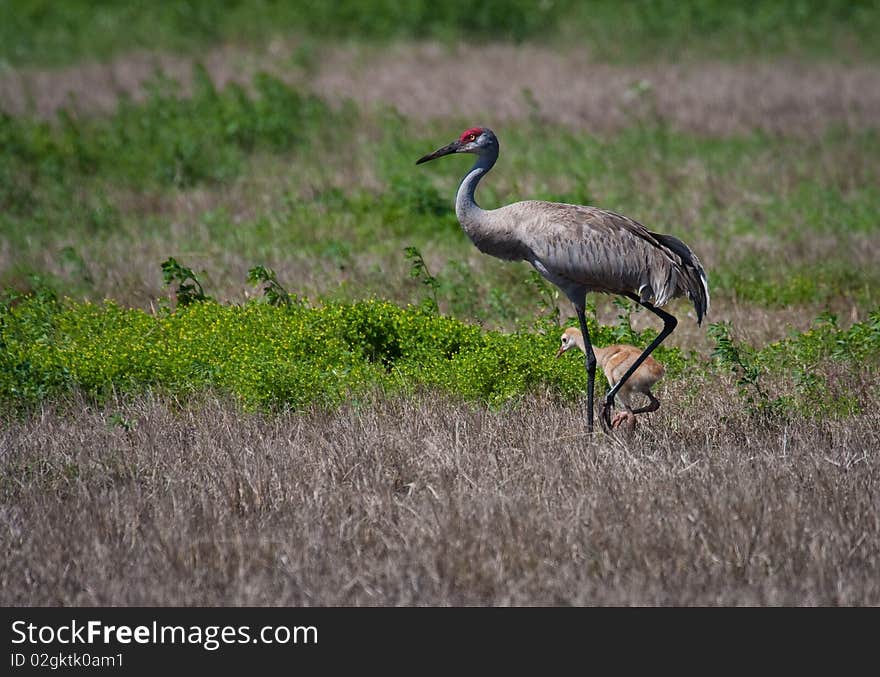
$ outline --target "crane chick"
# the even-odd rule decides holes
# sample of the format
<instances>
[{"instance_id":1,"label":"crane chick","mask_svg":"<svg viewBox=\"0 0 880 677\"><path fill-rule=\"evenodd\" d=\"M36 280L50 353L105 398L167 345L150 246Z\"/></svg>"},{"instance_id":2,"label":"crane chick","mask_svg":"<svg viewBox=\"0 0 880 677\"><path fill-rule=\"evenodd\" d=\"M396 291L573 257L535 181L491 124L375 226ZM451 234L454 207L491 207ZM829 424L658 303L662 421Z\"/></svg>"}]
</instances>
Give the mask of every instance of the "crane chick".
<instances>
[{"instance_id":1,"label":"crane chick","mask_svg":"<svg viewBox=\"0 0 880 677\"><path fill-rule=\"evenodd\" d=\"M652 356L648 356L626 382L622 384L618 393L618 399L626 411L616 413L610 424L613 429L623 426L631 431L635 426L635 414L658 410L660 404L650 391L651 387L665 374L665 367ZM610 386L616 384L643 351L632 345L618 344L605 347L593 346L598 366L602 368ZM582 352L586 352L583 336L579 329L571 327L565 330L561 337L561 344L556 354L557 358L576 345ZM649 405L633 410L631 396L635 393L643 393L649 399Z\"/></svg>"}]
</instances>

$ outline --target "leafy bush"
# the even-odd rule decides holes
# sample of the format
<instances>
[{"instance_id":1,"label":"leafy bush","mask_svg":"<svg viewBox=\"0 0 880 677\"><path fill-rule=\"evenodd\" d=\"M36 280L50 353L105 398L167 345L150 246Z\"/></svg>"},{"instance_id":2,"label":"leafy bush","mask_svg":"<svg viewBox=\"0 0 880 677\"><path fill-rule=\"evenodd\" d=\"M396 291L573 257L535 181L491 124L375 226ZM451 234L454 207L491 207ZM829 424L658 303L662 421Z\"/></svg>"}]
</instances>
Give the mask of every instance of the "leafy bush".
<instances>
[{"instance_id":1,"label":"leafy bush","mask_svg":"<svg viewBox=\"0 0 880 677\"><path fill-rule=\"evenodd\" d=\"M96 397L160 388L182 396L201 389L216 389L234 395L247 405L297 408L314 404L332 405L379 389L389 391L433 386L469 399L497 404L543 387L565 399L577 398L584 389L585 378L582 359L553 359L561 329L549 321L539 321L532 330L507 334L485 330L419 307L403 308L382 300L308 306L303 303L272 305L255 301L243 306L227 306L208 301L195 302L156 316L107 301L101 305L58 300L50 295L19 298L0 307L0 399L22 406L78 388ZM683 359L675 348L658 352L675 373L675 364ZM597 343L611 342L613 328L593 326Z\"/></svg>"},{"instance_id":2,"label":"leafy bush","mask_svg":"<svg viewBox=\"0 0 880 677\"><path fill-rule=\"evenodd\" d=\"M193 271L189 268L177 262L175 258L170 257L161 264L163 279L166 285L178 284L174 292L177 305L185 306L195 302L211 300L205 293L202 285Z\"/></svg>"},{"instance_id":3,"label":"leafy bush","mask_svg":"<svg viewBox=\"0 0 880 677\"><path fill-rule=\"evenodd\" d=\"M409 392L419 388L435 388L494 406L543 388L567 401L581 397L586 385L582 358L553 359L562 328L546 317L514 333L492 332L437 313L433 307L398 306L384 300L309 305L300 299L272 304L259 299L242 306L222 305L206 299L154 315L108 302L101 304L62 301L46 290L26 296L7 294L0 303L0 400L18 408L79 389L97 398L157 388L181 396L207 388L231 394L248 406L301 408L313 405L331 406L375 392ZM880 354L880 313L878 309L865 320L842 330L833 315L821 315L810 329L758 349L733 341L729 325L715 324L709 330L716 342L715 363L718 369L736 373L740 393L752 413L779 415L793 407L822 417L849 414L858 409L854 398L829 386L821 368L831 360L859 370L877 368ZM590 320L590 331L597 346L628 340L644 346L657 334L652 330L636 333L629 324L628 310L624 305L618 326L601 326ZM656 352L671 379L690 369L716 369L673 347L662 346ZM775 397L767 378L781 376L791 386Z\"/></svg>"},{"instance_id":4,"label":"leafy bush","mask_svg":"<svg viewBox=\"0 0 880 677\"><path fill-rule=\"evenodd\" d=\"M289 306L294 303L298 302L298 299L290 294L280 283L277 279L275 271L259 264L248 271L248 281L255 285L262 285L263 293L262 300L273 306Z\"/></svg>"},{"instance_id":5,"label":"leafy bush","mask_svg":"<svg viewBox=\"0 0 880 677\"><path fill-rule=\"evenodd\" d=\"M732 339L730 325L721 323L710 325L709 332L715 342L714 359L722 370L734 372L740 397L753 414L777 416L794 408L805 414L821 417L831 417L851 414L859 409L853 393L835 393L823 375L821 367L832 360L847 363L858 369L876 369L880 360L880 310L875 310L864 322L856 323L844 330L839 327L836 315L822 314L807 331L794 333L787 338L757 349ZM774 398L766 384L767 377L773 374L783 374L792 386Z\"/></svg>"}]
</instances>

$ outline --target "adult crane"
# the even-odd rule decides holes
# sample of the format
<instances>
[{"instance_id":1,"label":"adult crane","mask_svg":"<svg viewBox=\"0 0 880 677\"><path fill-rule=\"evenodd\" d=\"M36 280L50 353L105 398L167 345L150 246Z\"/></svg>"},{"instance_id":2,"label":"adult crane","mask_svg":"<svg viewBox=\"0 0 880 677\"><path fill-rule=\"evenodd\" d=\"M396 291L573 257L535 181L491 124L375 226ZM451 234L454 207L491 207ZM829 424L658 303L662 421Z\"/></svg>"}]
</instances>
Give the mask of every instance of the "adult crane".
<instances>
[{"instance_id":1,"label":"adult crane","mask_svg":"<svg viewBox=\"0 0 880 677\"><path fill-rule=\"evenodd\" d=\"M705 272L697 257L685 243L672 236L652 232L631 218L597 207L533 200L518 202L489 211L477 206L474 196L479 181L494 166L499 154L499 143L495 134L486 127L474 127L463 132L458 139L418 159L418 164L456 153L475 154L476 161L461 182L456 195L456 214L463 229L481 252L503 259L528 261L542 276L562 290L574 305L585 345L585 363L587 374L587 430L593 432L596 359L585 319L586 293L600 292L627 296L662 319L663 329L606 395L600 418L606 429L610 428L610 414L616 394L647 357L677 326L676 318L660 308L672 298L686 296L693 302L698 325L709 308L709 291Z\"/></svg>"}]
</instances>

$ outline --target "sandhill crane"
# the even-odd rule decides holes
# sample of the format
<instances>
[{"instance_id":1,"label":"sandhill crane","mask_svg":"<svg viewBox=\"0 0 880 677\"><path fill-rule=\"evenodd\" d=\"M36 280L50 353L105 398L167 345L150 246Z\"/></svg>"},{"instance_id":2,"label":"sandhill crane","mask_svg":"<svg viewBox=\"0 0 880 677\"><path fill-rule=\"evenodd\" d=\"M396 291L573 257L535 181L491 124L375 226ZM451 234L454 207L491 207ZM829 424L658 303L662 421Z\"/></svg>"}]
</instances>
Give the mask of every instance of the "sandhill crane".
<instances>
[{"instance_id":1,"label":"sandhill crane","mask_svg":"<svg viewBox=\"0 0 880 677\"><path fill-rule=\"evenodd\" d=\"M635 427L635 414L656 411L661 405L650 389L665 373L665 367L652 356L648 356L626 381L621 386L617 396L626 411L618 413L610 423L612 429L624 424L631 429ZM641 349L628 344L617 344L604 347L593 346L598 366L603 370L609 384L617 383L629 367L642 353ZM556 354L557 358L572 348L577 347L585 353L586 349L582 333L578 328L568 327L561 336L561 344ZM632 406L632 396L636 393L642 393L648 398L649 404L635 410Z\"/></svg>"},{"instance_id":2,"label":"sandhill crane","mask_svg":"<svg viewBox=\"0 0 880 677\"><path fill-rule=\"evenodd\" d=\"M458 139L419 159L416 165L454 153L469 153L477 156L474 164L462 180L457 192L455 207L459 223L472 241L482 252L502 259L527 261L545 278L563 291L575 307L585 344L585 362L587 373L587 429L593 431L593 395L596 361L585 319L586 293L601 292L627 296L660 317L664 328L605 396L601 419L606 428L610 427L610 410L622 386L646 358L677 326L676 318L659 308L674 297L686 296L692 301L699 325L709 307L709 292L705 272L697 257L686 244L674 237L652 232L633 219L596 207L539 201L521 201L492 210L482 210L475 201L474 194L479 181L494 165L499 155L499 141L489 128L475 127L464 131Z\"/></svg>"}]
</instances>

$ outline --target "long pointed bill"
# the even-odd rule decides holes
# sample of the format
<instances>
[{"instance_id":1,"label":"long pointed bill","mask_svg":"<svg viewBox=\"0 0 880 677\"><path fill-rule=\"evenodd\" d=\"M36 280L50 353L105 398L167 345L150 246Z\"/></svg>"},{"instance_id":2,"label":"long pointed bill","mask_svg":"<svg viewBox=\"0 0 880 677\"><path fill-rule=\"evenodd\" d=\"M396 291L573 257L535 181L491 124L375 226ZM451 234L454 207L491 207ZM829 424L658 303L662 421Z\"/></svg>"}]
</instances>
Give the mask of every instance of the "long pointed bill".
<instances>
[{"instance_id":1,"label":"long pointed bill","mask_svg":"<svg viewBox=\"0 0 880 677\"><path fill-rule=\"evenodd\" d=\"M555 356L557 358L559 358L566 350L566 348L564 347L560 347L557 352Z\"/></svg>"},{"instance_id":2,"label":"long pointed bill","mask_svg":"<svg viewBox=\"0 0 880 677\"><path fill-rule=\"evenodd\" d=\"M433 160L446 155L456 153L461 146L461 142L457 140L435 151L420 158L415 164L419 164Z\"/></svg>"}]
</instances>

